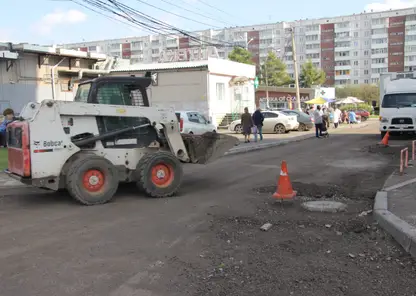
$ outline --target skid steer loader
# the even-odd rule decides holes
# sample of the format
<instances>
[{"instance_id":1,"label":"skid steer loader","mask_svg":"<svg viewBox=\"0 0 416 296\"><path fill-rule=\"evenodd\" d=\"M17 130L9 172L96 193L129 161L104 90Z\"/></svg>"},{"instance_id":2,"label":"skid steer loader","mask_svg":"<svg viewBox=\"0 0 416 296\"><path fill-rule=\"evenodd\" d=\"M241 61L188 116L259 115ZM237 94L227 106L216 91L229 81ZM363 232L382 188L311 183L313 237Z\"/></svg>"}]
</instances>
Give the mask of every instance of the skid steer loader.
<instances>
[{"instance_id":1,"label":"skid steer loader","mask_svg":"<svg viewBox=\"0 0 416 296\"><path fill-rule=\"evenodd\" d=\"M100 77L80 84L73 102L45 100L40 103L29 103L23 109L18 120L8 125L7 130L8 158L8 175L25 183L36 187L58 191L65 188L73 198L85 205L94 205L109 202L116 192L120 182L135 182L141 190L151 197L164 197L174 195L178 190L183 179L182 163L206 164L222 156L239 141L234 137L215 133L206 133L200 136L181 134L177 118L173 110L150 107L146 90L151 83L151 78L141 77Z\"/></svg>"}]
</instances>

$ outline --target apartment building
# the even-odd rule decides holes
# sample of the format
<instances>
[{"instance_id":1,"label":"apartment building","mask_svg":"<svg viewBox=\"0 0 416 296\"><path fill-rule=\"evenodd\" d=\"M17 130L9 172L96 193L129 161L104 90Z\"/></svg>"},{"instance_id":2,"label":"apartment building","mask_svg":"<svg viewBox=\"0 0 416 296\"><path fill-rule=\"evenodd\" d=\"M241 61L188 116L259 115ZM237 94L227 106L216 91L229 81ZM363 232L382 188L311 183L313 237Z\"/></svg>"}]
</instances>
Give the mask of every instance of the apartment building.
<instances>
[{"instance_id":1,"label":"apartment building","mask_svg":"<svg viewBox=\"0 0 416 296\"><path fill-rule=\"evenodd\" d=\"M401 71L410 70L416 66L416 8L380 12L365 12L353 15L278 23L228 28L221 30L208 30L192 33L199 41L184 36L164 35L157 35L63 45L63 47L77 49L84 51L99 52L125 59L130 59L131 63L149 63L205 59L209 57L227 58L228 54L234 46L244 46L253 54L253 59L258 67L263 63L270 51L274 52L286 63L289 74L293 77L294 71L293 54L291 32L294 30L298 67L308 60L312 61L314 65L323 69L327 75L326 85L366 84L378 82L380 73L391 71Z\"/></svg>"}]
</instances>

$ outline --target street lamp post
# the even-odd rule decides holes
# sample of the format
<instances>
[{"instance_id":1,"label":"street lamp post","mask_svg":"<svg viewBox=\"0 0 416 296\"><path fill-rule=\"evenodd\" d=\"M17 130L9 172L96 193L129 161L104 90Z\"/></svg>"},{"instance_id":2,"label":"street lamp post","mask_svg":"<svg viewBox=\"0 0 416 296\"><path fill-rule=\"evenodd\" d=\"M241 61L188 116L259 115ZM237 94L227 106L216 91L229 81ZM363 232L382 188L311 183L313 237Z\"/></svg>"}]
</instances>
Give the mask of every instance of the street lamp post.
<instances>
[{"instance_id":1,"label":"street lamp post","mask_svg":"<svg viewBox=\"0 0 416 296\"><path fill-rule=\"evenodd\" d=\"M254 39L255 38L251 38L246 44L246 50L248 50L248 46Z\"/></svg>"}]
</instances>

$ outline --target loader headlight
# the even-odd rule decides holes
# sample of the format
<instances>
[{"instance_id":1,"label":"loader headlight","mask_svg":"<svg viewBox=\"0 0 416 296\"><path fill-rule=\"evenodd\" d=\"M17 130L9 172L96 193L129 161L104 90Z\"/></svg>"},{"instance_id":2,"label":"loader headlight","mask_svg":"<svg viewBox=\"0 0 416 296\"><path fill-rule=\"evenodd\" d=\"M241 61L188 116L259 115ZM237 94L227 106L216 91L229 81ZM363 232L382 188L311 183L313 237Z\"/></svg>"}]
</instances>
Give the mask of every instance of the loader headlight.
<instances>
[{"instance_id":1,"label":"loader headlight","mask_svg":"<svg viewBox=\"0 0 416 296\"><path fill-rule=\"evenodd\" d=\"M389 121L389 119L385 117L381 117L381 115L379 119L380 121L380 122L384 123L388 123Z\"/></svg>"}]
</instances>

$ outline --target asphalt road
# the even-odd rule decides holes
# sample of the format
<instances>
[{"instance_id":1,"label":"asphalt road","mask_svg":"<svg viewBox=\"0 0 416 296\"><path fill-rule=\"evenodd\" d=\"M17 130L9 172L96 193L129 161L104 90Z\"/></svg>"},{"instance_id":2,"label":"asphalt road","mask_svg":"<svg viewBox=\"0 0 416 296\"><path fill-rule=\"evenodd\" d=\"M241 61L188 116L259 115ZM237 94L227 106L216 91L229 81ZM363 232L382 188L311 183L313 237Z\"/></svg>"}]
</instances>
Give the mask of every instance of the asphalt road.
<instances>
[{"instance_id":1,"label":"asphalt road","mask_svg":"<svg viewBox=\"0 0 416 296\"><path fill-rule=\"evenodd\" d=\"M414 263L392 240L372 224L371 217L357 218L359 213L371 208L372 199L396 163L391 151L370 148L379 141L375 123L366 128L345 130L343 134L333 135L328 139L311 139L261 151L227 157L207 166L190 165L185 168L185 181L179 196L166 199L151 199L138 195L133 187L122 187L114 202L102 206L82 207L63 194L15 195L0 198L0 296L69 295L128 296L223 295L320 295L413 295L416 290ZM313 198L326 197L341 200L350 206L345 214L310 214L300 209L298 200L289 205L276 204L271 195L275 187L282 159L287 161L290 175L298 195ZM260 232L258 228L265 222L275 224L268 232Z\"/></svg>"}]
</instances>

